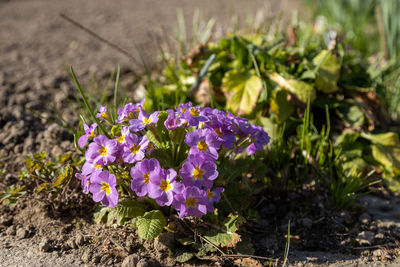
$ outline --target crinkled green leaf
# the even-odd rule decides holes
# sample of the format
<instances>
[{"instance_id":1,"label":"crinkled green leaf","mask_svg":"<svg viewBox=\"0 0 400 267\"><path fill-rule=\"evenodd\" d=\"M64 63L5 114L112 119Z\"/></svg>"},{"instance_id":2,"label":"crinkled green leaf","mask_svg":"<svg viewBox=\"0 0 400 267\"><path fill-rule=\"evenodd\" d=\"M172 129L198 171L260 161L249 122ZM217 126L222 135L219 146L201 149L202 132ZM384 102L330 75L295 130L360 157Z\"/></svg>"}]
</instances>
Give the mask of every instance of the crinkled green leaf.
<instances>
[{"instance_id":1,"label":"crinkled green leaf","mask_svg":"<svg viewBox=\"0 0 400 267\"><path fill-rule=\"evenodd\" d=\"M315 100L316 96L316 91L313 86L305 82L293 79L286 79L277 73L271 73L270 75L269 73L269 78L279 86L286 89L287 90L292 94L301 102L305 104L307 103L309 96L311 101L311 102Z\"/></svg>"},{"instance_id":2,"label":"crinkled green leaf","mask_svg":"<svg viewBox=\"0 0 400 267\"><path fill-rule=\"evenodd\" d=\"M316 84L317 89L325 93L332 93L338 91L339 89L337 85L340 75L340 69L341 67L335 56L331 52L327 50L323 50L313 59L313 63L317 66L319 66L315 81L315 86Z\"/></svg>"},{"instance_id":3,"label":"crinkled green leaf","mask_svg":"<svg viewBox=\"0 0 400 267\"><path fill-rule=\"evenodd\" d=\"M393 175L400 174L400 147L398 147L384 146L379 144L375 144L371 146L372 150L372 155L374 159L382 165L382 167L392 173Z\"/></svg>"},{"instance_id":4,"label":"crinkled green leaf","mask_svg":"<svg viewBox=\"0 0 400 267\"><path fill-rule=\"evenodd\" d=\"M278 122L282 122L288 119L293 112L294 112L295 108L294 106L288 103L287 98L287 91L285 90L274 90L272 93L271 101L270 103L270 107L271 111L277 115L277 120Z\"/></svg>"},{"instance_id":5,"label":"crinkled green leaf","mask_svg":"<svg viewBox=\"0 0 400 267\"><path fill-rule=\"evenodd\" d=\"M257 102L258 97L261 91L262 83L259 77L252 72L244 70L231 70L225 74L222 83L222 88L225 93L227 97L227 101L226 106L229 110L237 114L250 114L253 110Z\"/></svg>"},{"instance_id":6,"label":"crinkled green leaf","mask_svg":"<svg viewBox=\"0 0 400 267\"><path fill-rule=\"evenodd\" d=\"M179 250L177 251L176 251L174 256L175 260L181 263L187 262L195 256L193 252L186 250Z\"/></svg>"},{"instance_id":7,"label":"crinkled green leaf","mask_svg":"<svg viewBox=\"0 0 400 267\"><path fill-rule=\"evenodd\" d=\"M151 240L158 236L162 231L164 227L166 224L166 220L164 216L161 211L157 210L152 210L154 211L146 212L143 216L137 217L136 224L138 231L139 236L144 239L147 240Z\"/></svg>"},{"instance_id":8,"label":"crinkled green leaf","mask_svg":"<svg viewBox=\"0 0 400 267\"><path fill-rule=\"evenodd\" d=\"M379 144L385 146L396 146L399 142L399 138L397 134L393 132L385 132L387 133L376 134L366 133L362 133L361 136L366 139L370 141L374 144Z\"/></svg>"},{"instance_id":9,"label":"crinkled green leaf","mask_svg":"<svg viewBox=\"0 0 400 267\"><path fill-rule=\"evenodd\" d=\"M119 216L125 218L132 219L136 217L141 216L145 213L145 207L143 204L133 200L126 200L118 203L116 207Z\"/></svg>"}]
</instances>

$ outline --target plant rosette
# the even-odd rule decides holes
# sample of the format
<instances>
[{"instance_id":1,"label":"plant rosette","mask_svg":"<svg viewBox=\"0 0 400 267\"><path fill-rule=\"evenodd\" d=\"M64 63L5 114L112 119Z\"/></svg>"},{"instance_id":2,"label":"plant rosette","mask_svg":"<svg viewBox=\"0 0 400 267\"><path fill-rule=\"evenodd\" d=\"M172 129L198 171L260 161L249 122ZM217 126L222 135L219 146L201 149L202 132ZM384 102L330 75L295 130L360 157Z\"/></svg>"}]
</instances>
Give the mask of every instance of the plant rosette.
<instances>
[{"instance_id":1,"label":"plant rosette","mask_svg":"<svg viewBox=\"0 0 400 267\"><path fill-rule=\"evenodd\" d=\"M130 196L134 197L147 197L160 206L170 206L179 212L179 217L193 216L200 217L214 210L214 204L220 200L220 194L224 191L224 187L216 187L214 182L218 179L218 160L227 157L231 159L243 154L252 155L269 143L270 137L261 127L251 124L245 119L217 109L205 108L194 106L190 103L181 104L173 110L159 111L149 114L143 109L144 101L134 104L128 103L115 114L115 122L106 106L100 106L96 117L101 125L94 123L89 126L84 123L84 132L78 144L85 152L85 162L80 173L75 176L80 180L84 194L91 193L95 202L100 202L105 206L113 208L117 206L119 195L131 191Z\"/></svg>"}]
</instances>

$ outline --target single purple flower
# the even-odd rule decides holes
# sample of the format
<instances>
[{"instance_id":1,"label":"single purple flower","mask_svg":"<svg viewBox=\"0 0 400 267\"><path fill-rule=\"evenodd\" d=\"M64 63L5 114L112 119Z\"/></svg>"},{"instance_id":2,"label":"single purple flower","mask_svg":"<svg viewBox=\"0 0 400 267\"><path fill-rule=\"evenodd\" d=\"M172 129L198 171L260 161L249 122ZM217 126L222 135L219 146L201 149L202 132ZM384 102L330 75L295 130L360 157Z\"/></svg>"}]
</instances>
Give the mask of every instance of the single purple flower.
<instances>
[{"instance_id":1,"label":"single purple flower","mask_svg":"<svg viewBox=\"0 0 400 267\"><path fill-rule=\"evenodd\" d=\"M81 185L84 194L88 194L89 192L89 187L91 183L90 181L90 177L89 175L85 175L81 173L76 173L75 176L77 179L81 181Z\"/></svg>"},{"instance_id":2,"label":"single purple flower","mask_svg":"<svg viewBox=\"0 0 400 267\"><path fill-rule=\"evenodd\" d=\"M94 162L96 164L103 165L101 166L106 165L115 161L117 152L118 152L118 148L117 141L115 140L110 140L106 137L102 135L100 135L96 137L95 136L94 141L89 146L85 154L86 160L90 162Z\"/></svg>"},{"instance_id":3,"label":"single purple flower","mask_svg":"<svg viewBox=\"0 0 400 267\"><path fill-rule=\"evenodd\" d=\"M123 147L123 153L122 155L124 162L129 163L134 163L143 159L145 155L149 142L146 136L140 137L139 137L135 134L130 133L126 135L125 139L126 143Z\"/></svg>"},{"instance_id":4,"label":"single purple flower","mask_svg":"<svg viewBox=\"0 0 400 267\"><path fill-rule=\"evenodd\" d=\"M97 174L91 177L91 182L89 187L89 191L93 194L93 200L96 202L102 202L104 206L115 208L118 203L118 193L116 189L116 180L115 175L111 174L107 171L102 171Z\"/></svg>"},{"instance_id":5,"label":"single purple flower","mask_svg":"<svg viewBox=\"0 0 400 267\"><path fill-rule=\"evenodd\" d=\"M261 151L263 150L263 146L268 144L270 140L270 138L268 134L263 129L263 128L257 125L252 125L251 127L253 130L251 134L251 139L252 143L247 149L249 155L253 155L256 151Z\"/></svg>"},{"instance_id":6,"label":"single purple flower","mask_svg":"<svg viewBox=\"0 0 400 267\"><path fill-rule=\"evenodd\" d=\"M130 132L129 127L125 126L121 129L121 136L120 136L116 139L118 143L123 144L127 143L126 142L126 139L125 139L128 134L130 134Z\"/></svg>"},{"instance_id":7,"label":"single purple flower","mask_svg":"<svg viewBox=\"0 0 400 267\"><path fill-rule=\"evenodd\" d=\"M90 162L86 161L82 167L82 174L85 175L89 175L96 171L102 171L103 166L99 164L93 163L95 162Z\"/></svg>"},{"instance_id":8,"label":"single purple flower","mask_svg":"<svg viewBox=\"0 0 400 267\"><path fill-rule=\"evenodd\" d=\"M102 106L100 105L98 109L98 113L96 115L97 118L108 119L107 110L107 106Z\"/></svg>"},{"instance_id":9,"label":"single purple flower","mask_svg":"<svg viewBox=\"0 0 400 267\"><path fill-rule=\"evenodd\" d=\"M211 188L213 184L213 180L215 180L218 176L217 167L215 163L206 156L201 153L199 154L193 154L189 155L187 160L182 166L180 170L180 174L183 179L183 184L186 186L195 186L200 187Z\"/></svg>"},{"instance_id":10,"label":"single purple flower","mask_svg":"<svg viewBox=\"0 0 400 267\"><path fill-rule=\"evenodd\" d=\"M144 159L143 161L139 162L133 167L131 169L130 174L132 178L131 189L140 197L145 196L149 191L149 187L150 181L158 178L160 174L161 170L159 163L156 158L150 159Z\"/></svg>"},{"instance_id":11,"label":"single purple flower","mask_svg":"<svg viewBox=\"0 0 400 267\"><path fill-rule=\"evenodd\" d=\"M190 146L189 154L205 153L209 157L215 160L218 159L218 154L217 150L218 150L220 146L220 142L218 142L217 138L215 133L209 129L198 129L194 131L186 134L185 140L186 144Z\"/></svg>"},{"instance_id":12,"label":"single purple flower","mask_svg":"<svg viewBox=\"0 0 400 267\"><path fill-rule=\"evenodd\" d=\"M221 193L224 192L224 188L220 187L218 187L212 190L210 189L207 189L206 193L209 201L207 205L207 211L210 212L214 211L214 208L213 203L219 202L221 197Z\"/></svg>"},{"instance_id":13,"label":"single purple flower","mask_svg":"<svg viewBox=\"0 0 400 267\"><path fill-rule=\"evenodd\" d=\"M173 205L175 209L179 211L179 217L182 218L188 216L192 216L201 217L207 213L207 208L206 206L209 201L206 192L196 187L186 187L182 194L177 194L174 198Z\"/></svg>"},{"instance_id":14,"label":"single purple flower","mask_svg":"<svg viewBox=\"0 0 400 267\"><path fill-rule=\"evenodd\" d=\"M168 118L165 120L164 125L168 130L176 130L174 129L184 126L186 123L186 121L179 112L176 113L172 110L167 110L167 111L169 114Z\"/></svg>"},{"instance_id":15,"label":"single purple flower","mask_svg":"<svg viewBox=\"0 0 400 267\"><path fill-rule=\"evenodd\" d=\"M171 168L167 170L161 169L160 174L153 179L151 181L149 185L149 190L148 194L151 198L155 199L157 203L161 206L168 206L172 204L175 195L183 192L184 188L182 183L176 181L177 175L176 171Z\"/></svg>"},{"instance_id":16,"label":"single purple flower","mask_svg":"<svg viewBox=\"0 0 400 267\"><path fill-rule=\"evenodd\" d=\"M143 105L145 101L145 99L144 98L141 102L134 104L130 103L126 104L122 109L121 107L118 111L118 119L116 122L118 123L127 122L132 119L135 119L141 108L143 108Z\"/></svg>"},{"instance_id":17,"label":"single purple flower","mask_svg":"<svg viewBox=\"0 0 400 267\"><path fill-rule=\"evenodd\" d=\"M207 117L203 115L201 107L189 107L185 112L183 116L186 121L187 121L189 126L196 126L196 128L199 124L199 122L204 122L208 121L208 119Z\"/></svg>"},{"instance_id":18,"label":"single purple flower","mask_svg":"<svg viewBox=\"0 0 400 267\"><path fill-rule=\"evenodd\" d=\"M80 137L78 141L78 143L79 147L83 148L86 144L89 138L93 138L97 135L95 135L95 131L97 127L97 125L98 124L94 123L89 127L86 123L83 123L85 134Z\"/></svg>"},{"instance_id":19,"label":"single purple flower","mask_svg":"<svg viewBox=\"0 0 400 267\"><path fill-rule=\"evenodd\" d=\"M213 111L213 113L208 116L210 120L205 124L205 128L210 129L216 134L217 138L217 139L223 146L227 148L231 148L236 140L235 134L233 132L232 133L230 120L226 118L225 114L217 113Z\"/></svg>"},{"instance_id":20,"label":"single purple flower","mask_svg":"<svg viewBox=\"0 0 400 267\"><path fill-rule=\"evenodd\" d=\"M175 107L175 109L177 112L182 114L182 115L189 109L193 106L191 102L190 102L183 104L179 104L179 106L177 107Z\"/></svg>"},{"instance_id":21,"label":"single purple flower","mask_svg":"<svg viewBox=\"0 0 400 267\"><path fill-rule=\"evenodd\" d=\"M137 132L143 130L146 126L154 124L159 120L158 116L160 112L158 111L155 112L150 115L149 115L142 109L141 108L137 119L133 119L129 121L130 125L130 129L135 132Z\"/></svg>"}]
</instances>

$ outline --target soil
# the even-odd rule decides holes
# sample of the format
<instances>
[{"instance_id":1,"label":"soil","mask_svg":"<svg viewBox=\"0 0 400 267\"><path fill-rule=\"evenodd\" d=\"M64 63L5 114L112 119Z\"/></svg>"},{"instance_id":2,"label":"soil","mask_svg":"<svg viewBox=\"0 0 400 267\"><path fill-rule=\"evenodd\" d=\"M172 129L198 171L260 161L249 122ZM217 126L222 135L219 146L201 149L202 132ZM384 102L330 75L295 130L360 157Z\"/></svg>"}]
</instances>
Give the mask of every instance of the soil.
<instances>
[{"instance_id":1,"label":"soil","mask_svg":"<svg viewBox=\"0 0 400 267\"><path fill-rule=\"evenodd\" d=\"M141 68L136 64L139 60L134 43L143 51L147 65L157 61L158 45L164 45L164 41L172 38L178 8L182 9L186 21L190 22L196 7L206 18L217 17L222 26L231 23L230 14L238 13L243 19L247 12L254 13L262 9L265 16L272 16L283 10L291 10L299 5L298 1L217 1L205 0L196 2L172 0L167 1L157 0L123 1L91 0L86 1L18 0L14 1L0 0L0 102L0 162L5 172L0 181L0 189L17 182L18 172L24 167L24 158L31 153L45 151L52 157L74 150L72 135L62 128L36 116L30 109L46 117L54 117L52 107L60 111L69 123L76 125L77 119L73 112L74 104L70 104L75 88L64 67L72 65L84 86L90 87L90 80L94 75L100 86L104 86L108 77L117 65L121 65L121 85L133 97L134 73ZM361 198L356 208L350 211L337 211L330 207L328 197L312 190L290 194L284 199L266 199L262 204L260 220L253 225L249 235L257 255L274 259L273 263L282 265L289 219L292 237L288 257L288 266L312 266L329 265L336 266L399 265L400 197L392 195L381 188L378 192ZM46 202L27 194L13 207L0 203L0 266L103 266L107 265L124 266L167 266L180 265L168 256L170 233L152 242L142 241L130 227L110 227L94 224L92 218L94 203L78 190L72 189L68 192L72 203L79 203L80 209L65 209L60 213L55 213ZM130 53L136 60L131 59L61 18L59 13L64 13ZM221 258L215 261L189 261L186 265L216 265L231 266L238 262L233 259ZM269 265L269 261L261 259L260 264Z\"/></svg>"}]
</instances>

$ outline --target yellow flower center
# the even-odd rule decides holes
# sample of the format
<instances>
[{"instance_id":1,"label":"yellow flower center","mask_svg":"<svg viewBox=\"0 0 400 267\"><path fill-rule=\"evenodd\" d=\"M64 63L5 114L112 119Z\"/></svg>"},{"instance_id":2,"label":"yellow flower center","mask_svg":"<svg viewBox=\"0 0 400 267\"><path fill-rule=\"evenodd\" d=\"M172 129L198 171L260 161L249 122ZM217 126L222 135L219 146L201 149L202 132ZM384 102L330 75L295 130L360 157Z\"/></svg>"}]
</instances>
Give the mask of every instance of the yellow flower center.
<instances>
[{"instance_id":1,"label":"yellow flower center","mask_svg":"<svg viewBox=\"0 0 400 267\"><path fill-rule=\"evenodd\" d=\"M172 188L169 182L170 181L164 180L162 180L160 184L160 189L162 189L165 193L171 189Z\"/></svg>"},{"instance_id":2,"label":"yellow flower center","mask_svg":"<svg viewBox=\"0 0 400 267\"><path fill-rule=\"evenodd\" d=\"M197 202L197 200L191 197L187 198L185 201L186 207L195 207Z\"/></svg>"},{"instance_id":3,"label":"yellow flower center","mask_svg":"<svg viewBox=\"0 0 400 267\"><path fill-rule=\"evenodd\" d=\"M150 181L149 176L149 173L145 173L143 177L144 177L144 181L147 185Z\"/></svg>"},{"instance_id":4,"label":"yellow flower center","mask_svg":"<svg viewBox=\"0 0 400 267\"><path fill-rule=\"evenodd\" d=\"M125 142L125 135L121 135L121 136L117 138L117 141L122 144L123 143Z\"/></svg>"},{"instance_id":5,"label":"yellow flower center","mask_svg":"<svg viewBox=\"0 0 400 267\"><path fill-rule=\"evenodd\" d=\"M140 124L145 125L149 124L153 121L152 120L151 118L144 118L142 123Z\"/></svg>"},{"instance_id":6,"label":"yellow flower center","mask_svg":"<svg viewBox=\"0 0 400 267\"><path fill-rule=\"evenodd\" d=\"M103 117L105 119L109 118L108 117L107 113L105 112L104 111L101 115L101 117Z\"/></svg>"},{"instance_id":7,"label":"yellow flower center","mask_svg":"<svg viewBox=\"0 0 400 267\"><path fill-rule=\"evenodd\" d=\"M108 196L111 192L111 188L109 184L104 182L101 182L102 188L101 186L101 191L104 191Z\"/></svg>"},{"instance_id":8,"label":"yellow flower center","mask_svg":"<svg viewBox=\"0 0 400 267\"><path fill-rule=\"evenodd\" d=\"M202 179L203 173L204 175L204 170L200 169L202 168L196 167L195 168L192 172L193 178L194 179Z\"/></svg>"},{"instance_id":9,"label":"yellow flower center","mask_svg":"<svg viewBox=\"0 0 400 267\"><path fill-rule=\"evenodd\" d=\"M133 155L134 154L135 154L139 152L140 146L141 145L134 144L133 145L130 149Z\"/></svg>"},{"instance_id":10,"label":"yellow flower center","mask_svg":"<svg viewBox=\"0 0 400 267\"><path fill-rule=\"evenodd\" d=\"M199 116L199 110L194 108L191 108L189 112L190 112L191 115L195 117Z\"/></svg>"},{"instance_id":11,"label":"yellow flower center","mask_svg":"<svg viewBox=\"0 0 400 267\"><path fill-rule=\"evenodd\" d=\"M95 164L94 167L98 169L101 169L103 167L99 164Z\"/></svg>"},{"instance_id":12,"label":"yellow flower center","mask_svg":"<svg viewBox=\"0 0 400 267\"><path fill-rule=\"evenodd\" d=\"M88 136L89 137L95 137L94 130L92 130Z\"/></svg>"},{"instance_id":13,"label":"yellow flower center","mask_svg":"<svg viewBox=\"0 0 400 267\"><path fill-rule=\"evenodd\" d=\"M218 136L222 138L223 136L223 134L219 128L215 129L214 131Z\"/></svg>"},{"instance_id":14,"label":"yellow flower center","mask_svg":"<svg viewBox=\"0 0 400 267\"><path fill-rule=\"evenodd\" d=\"M198 142L197 145L199 151L207 151L208 145L202 140Z\"/></svg>"},{"instance_id":15,"label":"yellow flower center","mask_svg":"<svg viewBox=\"0 0 400 267\"><path fill-rule=\"evenodd\" d=\"M207 190L207 196L210 201L212 197L213 197L214 193L210 191L212 190L208 189Z\"/></svg>"},{"instance_id":16,"label":"yellow flower center","mask_svg":"<svg viewBox=\"0 0 400 267\"><path fill-rule=\"evenodd\" d=\"M186 112L186 108L182 108L181 110L180 108L181 113L185 113Z\"/></svg>"},{"instance_id":17,"label":"yellow flower center","mask_svg":"<svg viewBox=\"0 0 400 267\"><path fill-rule=\"evenodd\" d=\"M107 148L106 147L102 145L100 149L97 151L101 154L100 155L104 157L107 156Z\"/></svg>"}]
</instances>

